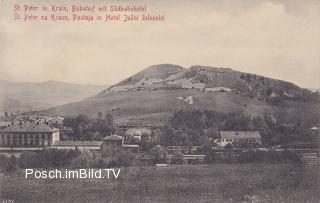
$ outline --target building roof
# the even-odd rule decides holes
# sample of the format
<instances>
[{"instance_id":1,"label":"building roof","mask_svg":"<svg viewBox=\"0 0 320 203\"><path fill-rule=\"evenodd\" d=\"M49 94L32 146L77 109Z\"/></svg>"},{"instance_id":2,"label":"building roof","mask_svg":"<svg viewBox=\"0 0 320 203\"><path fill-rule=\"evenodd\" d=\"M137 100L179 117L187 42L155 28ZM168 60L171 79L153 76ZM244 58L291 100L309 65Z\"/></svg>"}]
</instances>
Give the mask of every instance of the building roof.
<instances>
[{"instance_id":1,"label":"building roof","mask_svg":"<svg viewBox=\"0 0 320 203\"><path fill-rule=\"evenodd\" d=\"M116 141L121 140L122 142L123 138L122 137L115 134L112 134L112 135L104 137L102 140L104 141L108 140L107 141L113 140L111 141Z\"/></svg>"},{"instance_id":2,"label":"building roof","mask_svg":"<svg viewBox=\"0 0 320 203\"><path fill-rule=\"evenodd\" d=\"M51 128L43 123L24 123L20 124L13 124L5 128L0 130L0 132L28 132L32 133L33 132L50 133L58 131L60 129L55 128Z\"/></svg>"},{"instance_id":3,"label":"building roof","mask_svg":"<svg viewBox=\"0 0 320 203\"><path fill-rule=\"evenodd\" d=\"M124 148L139 148L139 145L123 145Z\"/></svg>"},{"instance_id":4,"label":"building roof","mask_svg":"<svg viewBox=\"0 0 320 203\"><path fill-rule=\"evenodd\" d=\"M220 131L221 139L261 139L261 136L259 132L257 131Z\"/></svg>"}]
</instances>

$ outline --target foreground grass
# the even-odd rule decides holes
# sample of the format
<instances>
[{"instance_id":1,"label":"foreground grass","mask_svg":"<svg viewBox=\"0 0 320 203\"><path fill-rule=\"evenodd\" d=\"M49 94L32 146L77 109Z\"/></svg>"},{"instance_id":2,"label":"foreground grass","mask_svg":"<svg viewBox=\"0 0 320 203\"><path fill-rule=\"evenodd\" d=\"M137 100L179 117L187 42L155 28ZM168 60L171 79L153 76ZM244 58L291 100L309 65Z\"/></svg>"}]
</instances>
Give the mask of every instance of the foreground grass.
<instances>
[{"instance_id":1,"label":"foreground grass","mask_svg":"<svg viewBox=\"0 0 320 203\"><path fill-rule=\"evenodd\" d=\"M319 202L320 198L319 191L320 185L318 168L305 168L301 166L286 164L234 164L228 165L219 164L215 165L206 165L196 166L192 165L178 166L171 166L163 168L158 168L150 166L144 167L131 167L122 169L119 178L115 180L105 179L46 179L24 178L24 171L20 170L12 174L2 174L0 178L0 200L9 199L19 202L291 202Z\"/></svg>"}]
</instances>

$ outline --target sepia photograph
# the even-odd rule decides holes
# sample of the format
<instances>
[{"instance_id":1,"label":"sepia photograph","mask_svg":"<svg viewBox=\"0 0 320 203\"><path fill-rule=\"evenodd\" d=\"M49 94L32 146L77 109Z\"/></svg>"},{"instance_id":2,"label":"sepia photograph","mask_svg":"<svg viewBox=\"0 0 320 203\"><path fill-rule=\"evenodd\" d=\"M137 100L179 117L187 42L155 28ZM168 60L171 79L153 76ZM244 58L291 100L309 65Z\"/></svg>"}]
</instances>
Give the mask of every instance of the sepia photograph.
<instances>
[{"instance_id":1,"label":"sepia photograph","mask_svg":"<svg viewBox=\"0 0 320 203\"><path fill-rule=\"evenodd\" d=\"M0 203L83 203L172 203L320 203L320 0L312 0L137 0L0 0Z\"/></svg>"}]
</instances>

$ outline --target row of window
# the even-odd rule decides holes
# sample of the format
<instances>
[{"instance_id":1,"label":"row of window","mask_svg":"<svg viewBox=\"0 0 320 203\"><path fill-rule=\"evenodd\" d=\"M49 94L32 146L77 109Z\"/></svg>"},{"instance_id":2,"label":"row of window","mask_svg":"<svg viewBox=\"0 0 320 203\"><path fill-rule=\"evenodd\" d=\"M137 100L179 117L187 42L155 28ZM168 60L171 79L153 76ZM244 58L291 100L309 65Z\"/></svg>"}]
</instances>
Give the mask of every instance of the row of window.
<instances>
[{"instance_id":1,"label":"row of window","mask_svg":"<svg viewBox=\"0 0 320 203\"><path fill-rule=\"evenodd\" d=\"M49 145L51 144L51 140L50 136L40 135L30 135L28 136L27 134L21 135L22 134L18 135L12 134L14 135L0 135L0 145L3 146L40 146Z\"/></svg>"}]
</instances>

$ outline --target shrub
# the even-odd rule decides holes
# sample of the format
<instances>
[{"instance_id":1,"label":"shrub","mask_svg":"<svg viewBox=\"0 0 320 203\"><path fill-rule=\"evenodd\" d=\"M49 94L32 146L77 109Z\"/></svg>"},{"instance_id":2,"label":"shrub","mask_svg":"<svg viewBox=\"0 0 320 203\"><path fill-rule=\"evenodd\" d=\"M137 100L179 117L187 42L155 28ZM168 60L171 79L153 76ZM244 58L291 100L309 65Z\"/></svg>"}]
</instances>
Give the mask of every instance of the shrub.
<instances>
[{"instance_id":1,"label":"shrub","mask_svg":"<svg viewBox=\"0 0 320 203\"><path fill-rule=\"evenodd\" d=\"M284 161L288 162L297 163L301 163L302 161L301 157L295 152L291 152L287 150L286 150L282 152L282 157Z\"/></svg>"},{"instance_id":2,"label":"shrub","mask_svg":"<svg viewBox=\"0 0 320 203\"><path fill-rule=\"evenodd\" d=\"M40 161L40 157L36 152L32 152L26 151L21 154L19 160L18 159L18 164L20 168L37 168L41 165Z\"/></svg>"},{"instance_id":3,"label":"shrub","mask_svg":"<svg viewBox=\"0 0 320 203\"><path fill-rule=\"evenodd\" d=\"M227 144L223 147L226 149L233 149L233 145L230 143Z\"/></svg>"},{"instance_id":4,"label":"shrub","mask_svg":"<svg viewBox=\"0 0 320 203\"><path fill-rule=\"evenodd\" d=\"M221 153L218 153L220 152L214 153L214 159L213 161L220 163L224 163L228 164L233 163L237 163L238 161L237 157L237 153L233 151L225 151Z\"/></svg>"},{"instance_id":5,"label":"shrub","mask_svg":"<svg viewBox=\"0 0 320 203\"><path fill-rule=\"evenodd\" d=\"M164 148L159 145L158 145L154 147L153 147L150 152L150 154L152 158L154 164L163 163L167 163L167 152Z\"/></svg>"},{"instance_id":6,"label":"shrub","mask_svg":"<svg viewBox=\"0 0 320 203\"><path fill-rule=\"evenodd\" d=\"M126 166L130 166L135 165L136 161L137 163L137 158L135 154L130 152L124 151L119 151L121 152L111 155L107 156L104 161L107 165L109 167L115 167Z\"/></svg>"},{"instance_id":7,"label":"shrub","mask_svg":"<svg viewBox=\"0 0 320 203\"><path fill-rule=\"evenodd\" d=\"M82 156L80 156L72 160L71 164L70 165L71 168L89 168L91 165L91 159L87 159L89 158Z\"/></svg>"},{"instance_id":8,"label":"shrub","mask_svg":"<svg viewBox=\"0 0 320 203\"><path fill-rule=\"evenodd\" d=\"M271 163L280 163L284 162L301 163L301 159L300 158L296 153L287 151L280 152L272 151L254 151L250 150L248 151L239 153L238 159L240 163L254 163L258 162Z\"/></svg>"},{"instance_id":9,"label":"shrub","mask_svg":"<svg viewBox=\"0 0 320 203\"><path fill-rule=\"evenodd\" d=\"M41 164L40 167L43 168L57 167L68 166L69 164L72 160L80 155L80 151L76 149L77 150L63 150L51 149L47 149L49 150L44 150L40 152L39 151L40 160Z\"/></svg>"},{"instance_id":10,"label":"shrub","mask_svg":"<svg viewBox=\"0 0 320 203\"><path fill-rule=\"evenodd\" d=\"M80 155L75 158L71 161L70 167L73 168L89 168L93 165L94 161L94 157L92 153L88 150L83 150Z\"/></svg>"},{"instance_id":11,"label":"shrub","mask_svg":"<svg viewBox=\"0 0 320 203\"><path fill-rule=\"evenodd\" d=\"M264 153L262 152L255 152L251 150L248 150L250 151L240 152L238 156L238 161L241 163L249 163L262 161L261 157L262 159L261 153Z\"/></svg>"},{"instance_id":12,"label":"shrub","mask_svg":"<svg viewBox=\"0 0 320 203\"><path fill-rule=\"evenodd\" d=\"M12 172L16 170L18 168L17 164L17 160L15 156L13 155L12 154L10 158L9 158L3 155L0 155L0 165L1 169L5 169L3 170L7 172Z\"/></svg>"},{"instance_id":13,"label":"shrub","mask_svg":"<svg viewBox=\"0 0 320 203\"><path fill-rule=\"evenodd\" d=\"M9 160L9 158L2 154L0 156L0 168L4 168L4 166L6 166L8 164Z\"/></svg>"},{"instance_id":14,"label":"shrub","mask_svg":"<svg viewBox=\"0 0 320 203\"><path fill-rule=\"evenodd\" d=\"M107 159L105 158L98 157L94 159L91 163L91 167L96 168L104 168L108 167L109 163Z\"/></svg>"},{"instance_id":15,"label":"shrub","mask_svg":"<svg viewBox=\"0 0 320 203\"><path fill-rule=\"evenodd\" d=\"M19 166L22 168L54 168L59 167L68 166L69 164L72 160L80 155L80 151L78 150L64 150L50 149L49 149L37 152L23 152L20 157L18 161Z\"/></svg>"},{"instance_id":16,"label":"shrub","mask_svg":"<svg viewBox=\"0 0 320 203\"><path fill-rule=\"evenodd\" d=\"M170 161L171 164L178 164L180 165L186 163L186 161L184 157L183 153L182 153L179 151L177 151L172 157Z\"/></svg>"}]
</instances>

